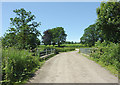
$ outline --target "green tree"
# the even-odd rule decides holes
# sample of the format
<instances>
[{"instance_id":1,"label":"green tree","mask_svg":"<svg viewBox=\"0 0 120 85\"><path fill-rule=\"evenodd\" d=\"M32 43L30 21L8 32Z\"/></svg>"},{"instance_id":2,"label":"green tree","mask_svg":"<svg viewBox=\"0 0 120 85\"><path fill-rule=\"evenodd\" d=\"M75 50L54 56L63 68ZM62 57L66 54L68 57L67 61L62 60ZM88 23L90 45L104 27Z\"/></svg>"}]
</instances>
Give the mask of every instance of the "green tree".
<instances>
[{"instance_id":1,"label":"green tree","mask_svg":"<svg viewBox=\"0 0 120 85\"><path fill-rule=\"evenodd\" d=\"M97 11L97 18L98 16L97 23L97 28L102 31L102 32L105 36L105 40L117 43L118 42L120 42L120 2L115 2L118 0L114 0L114 2L102 2L100 6L101 7L98 7L96 11Z\"/></svg>"},{"instance_id":2,"label":"green tree","mask_svg":"<svg viewBox=\"0 0 120 85\"><path fill-rule=\"evenodd\" d=\"M45 31L44 31L43 35L44 34L42 38L45 45L49 45L52 44L54 46L56 43L59 47L60 45L60 44L64 43L66 40L67 34L65 34L64 28L60 27L55 27L57 28L49 29Z\"/></svg>"},{"instance_id":3,"label":"green tree","mask_svg":"<svg viewBox=\"0 0 120 85\"><path fill-rule=\"evenodd\" d=\"M6 33L2 39L2 46L5 47L11 47L15 45L17 41L16 42L16 37L15 33Z\"/></svg>"},{"instance_id":4,"label":"green tree","mask_svg":"<svg viewBox=\"0 0 120 85\"><path fill-rule=\"evenodd\" d=\"M45 45L51 45L52 37L52 33L50 29L47 30L42 33L45 35L42 36L43 42Z\"/></svg>"},{"instance_id":5,"label":"green tree","mask_svg":"<svg viewBox=\"0 0 120 85\"><path fill-rule=\"evenodd\" d=\"M59 46L60 46L60 44L64 43L66 40L67 34L65 34L64 28L60 27L56 27L56 28L51 29L52 35L52 41L53 45L56 44Z\"/></svg>"},{"instance_id":6,"label":"green tree","mask_svg":"<svg viewBox=\"0 0 120 85\"><path fill-rule=\"evenodd\" d=\"M25 49L32 48L32 49L36 47L39 43L40 42L38 38L38 37L40 34L40 33L36 28L41 24L34 21L35 17L36 16L32 15L30 11L28 12L24 9L22 8L20 9L13 10L14 13L16 13L16 17L14 18L10 18L11 22L11 24L10 22L11 26L9 30L7 31L10 33L6 33L3 39L3 42L9 42L5 45L10 46L16 46L21 49Z\"/></svg>"},{"instance_id":7,"label":"green tree","mask_svg":"<svg viewBox=\"0 0 120 85\"><path fill-rule=\"evenodd\" d=\"M94 46L96 41L99 40L103 41L101 40L103 40L101 33L100 35L100 31L97 31L96 28L96 24L92 24L94 25L91 25L87 28L84 30L84 34L83 35L80 39L81 43L86 44L86 46Z\"/></svg>"}]
</instances>

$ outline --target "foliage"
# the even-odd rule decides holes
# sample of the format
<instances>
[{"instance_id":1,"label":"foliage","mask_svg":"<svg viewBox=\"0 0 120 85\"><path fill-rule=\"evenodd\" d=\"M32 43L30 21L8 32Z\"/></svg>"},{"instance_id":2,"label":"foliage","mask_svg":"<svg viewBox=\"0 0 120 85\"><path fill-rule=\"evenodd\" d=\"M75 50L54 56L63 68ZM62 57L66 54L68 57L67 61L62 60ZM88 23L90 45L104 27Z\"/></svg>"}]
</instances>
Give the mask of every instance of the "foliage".
<instances>
[{"instance_id":1,"label":"foliage","mask_svg":"<svg viewBox=\"0 0 120 85\"><path fill-rule=\"evenodd\" d=\"M107 1L109 2L102 2L100 6L101 7L98 7L96 11L97 13L98 18L97 21L97 29L102 31L102 32L105 36L105 40L107 41L114 42L115 43L120 42L120 37L119 39L120 33L120 2L111 2Z\"/></svg>"},{"instance_id":2,"label":"foliage","mask_svg":"<svg viewBox=\"0 0 120 85\"><path fill-rule=\"evenodd\" d=\"M80 44L80 42L75 42L71 41L67 41L63 43L66 44Z\"/></svg>"},{"instance_id":3,"label":"foliage","mask_svg":"<svg viewBox=\"0 0 120 85\"><path fill-rule=\"evenodd\" d=\"M50 29L47 30L43 32L44 35L42 37L44 45L51 45L52 37L52 33Z\"/></svg>"},{"instance_id":4,"label":"foliage","mask_svg":"<svg viewBox=\"0 0 120 85\"><path fill-rule=\"evenodd\" d=\"M56 55L57 54L52 54L48 56L44 59L47 60Z\"/></svg>"},{"instance_id":5,"label":"foliage","mask_svg":"<svg viewBox=\"0 0 120 85\"><path fill-rule=\"evenodd\" d=\"M41 45L37 48L43 50L49 49L47 50L51 49L55 49L56 53L55 54L59 53L60 52L64 52L71 51L75 50L75 47L68 47L66 46L62 47L54 46L50 45L50 46Z\"/></svg>"},{"instance_id":6,"label":"foliage","mask_svg":"<svg viewBox=\"0 0 120 85\"><path fill-rule=\"evenodd\" d=\"M67 47L59 48L61 47L57 47L55 48L57 52L66 52L75 50L75 48Z\"/></svg>"},{"instance_id":7,"label":"foliage","mask_svg":"<svg viewBox=\"0 0 120 85\"><path fill-rule=\"evenodd\" d=\"M51 29L52 35L53 36L52 43L57 43L58 45L59 47L60 45L60 44L66 41L66 38L67 34L65 34L64 28L60 27L56 27L56 28Z\"/></svg>"},{"instance_id":8,"label":"foliage","mask_svg":"<svg viewBox=\"0 0 120 85\"><path fill-rule=\"evenodd\" d=\"M120 62L119 64L120 60L120 48L119 44L116 44L111 42L108 44L104 41L105 42L101 43L98 41L96 44L96 46L94 50L93 48L91 55L90 56L97 62L102 62L107 66L113 66L118 72L120 68L119 69L120 65Z\"/></svg>"},{"instance_id":9,"label":"foliage","mask_svg":"<svg viewBox=\"0 0 120 85\"><path fill-rule=\"evenodd\" d=\"M97 13L97 17L98 17L95 24L94 24L92 28L94 28L94 30L92 29L91 28L92 25L91 25L87 28L86 28L84 33L82 37L81 38L81 42L89 46L95 45L95 47L93 49L91 55L90 53L91 58L89 59L92 59L99 63L101 63L105 65L103 66L108 66L109 69L111 69L111 67L115 70L119 72L120 70L120 44L118 44L120 41L120 37L119 39L120 35L120 2L117 2L117 0L114 0L114 2L103 2L100 4L100 8L99 6L96 11Z\"/></svg>"},{"instance_id":10,"label":"foliage","mask_svg":"<svg viewBox=\"0 0 120 85\"><path fill-rule=\"evenodd\" d=\"M3 46L6 47L4 46L10 47L15 46L19 48L20 49L25 49L32 48L32 49L36 47L36 46L40 44L40 42L38 38L37 38L40 34L40 33L36 28L41 24L34 21L35 17L36 16L32 15L30 11L28 12L26 12L26 10L22 8L20 9L13 10L14 13L16 13L16 17L14 18L10 18L11 22L11 24L10 22L11 26L9 30L8 29L8 33L5 34L3 39L2 40Z\"/></svg>"},{"instance_id":11,"label":"foliage","mask_svg":"<svg viewBox=\"0 0 120 85\"><path fill-rule=\"evenodd\" d=\"M83 44L63 44L60 46L67 47L76 48L85 47L85 45Z\"/></svg>"},{"instance_id":12,"label":"foliage","mask_svg":"<svg viewBox=\"0 0 120 85\"><path fill-rule=\"evenodd\" d=\"M103 37L100 33L100 31L97 31L96 28L96 24L92 24L94 25L91 25L87 28L84 30L84 34L83 35L80 39L81 43L86 45L87 46L94 46L94 45L97 40L101 40L102 42Z\"/></svg>"},{"instance_id":13,"label":"foliage","mask_svg":"<svg viewBox=\"0 0 120 85\"><path fill-rule=\"evenodd\" d=\"M64 28L60 27L55 27L57 28L50 29L45 31L43 37L43 41L45 45L50 45L52 42L53 45L58 44L56 45L61 46L59 45L66 41L66 38L67 34L65 34Z\"/></svg>"},{"instance_id":14,"label":"foliage","mask_svg":"<svg viewBox=\"0 0 120 85\"><path fill-rule=\"evenodd\" d=\"M101 6L96 9L98 19L97 17L97 19L95 24L91 25L87 28L84 30L84 34L83 35L80 39L81 43L85 44L87 46L94 46L95 42L98 40L100 40L102 43L104 40L108 43L111 42L115 43L119 43L120 41L120 37L119 39L120 33L120 2L116 2L118 1L116 0L113 2L103 2L99 5Z\"/></svg>"},{"instance_id":15,"label":"foliage","mask_svg":"<svg viewBox=\"0 0 120 85\"><path fill-rule=\"evenodd\" d=\"M3 84L8 84L12 85L10 84L17 82L21 82L23 80L32 73L33 70L40 65L41 65L41 62L39 62L39 57L37 56L32 56L32 52L31 54L28 50L20 50L13 48L6 48L8 49L3 49L2 52L2 71L3 75L2 73Z\"/></svg>"}]
</instances>

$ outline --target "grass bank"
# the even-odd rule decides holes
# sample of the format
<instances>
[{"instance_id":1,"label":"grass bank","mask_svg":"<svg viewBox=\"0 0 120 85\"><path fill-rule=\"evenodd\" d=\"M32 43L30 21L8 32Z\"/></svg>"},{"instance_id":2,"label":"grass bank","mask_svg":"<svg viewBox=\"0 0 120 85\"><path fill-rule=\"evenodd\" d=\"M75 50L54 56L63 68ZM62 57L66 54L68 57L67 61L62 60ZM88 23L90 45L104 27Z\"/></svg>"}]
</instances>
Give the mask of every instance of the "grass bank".
<instances>
[{"instance_id":1,"label":"grass bank","mask_svg":"<svg viewBox=\"0 0 120 85\"><path fill-rule=\"evenodd\" d=\"M54 56L60 52L64 52L76 50L74 48L66 47L56 47L50 46L52 47L48 46L41 46L36 49L40 50L37 52L35 48L34 52L32 52L29 50L19 50L15 48L3 48L2 51L2 84L5 85L10 85L17 84L26 83L29 78L33 76L35 71L39 69L44 63L45 61ZM45 50L48 49L55 49L55 53L51 55L50 55L46 58L45 59L41 59L38 52L40 52Z\"/></svg>"},{"instance_id":2,"label":"grass bank","mask_svg":"<svg viewBox=\"0 0 120 85\"><path fill-rule=\"evenodd\" d=\"M19 84L27 82L28 79L33 76L35 71L39 69L43 65L45 61L54 56L56 54L49 55L47 58L43 59L42 59L38 56L33 54L37 54L36 53L28 51L29 50L20 50L13 48L5 48L7 49L2 49L2 84L4 85L8 85Z\"/></svg>"},{"instance_id":3,"label":"grass bank","mask_svg":"<svg viewBox=\"0 0 120 85\"><path fill-rule=\"evenodd\" d=\"M92 49L90 54L88 55L90 56L88 56L84 54L84 56L85 56L90 59L101 65L101 66L106 68L108 70L113 74L116 76L118 76L118 72L120 72L120 62L119 64L120 60L120 49L119 44L112 43L106 44L106 42L100 43L101 42L97 42L95 47Z\"/></svg>"}]
</instances>

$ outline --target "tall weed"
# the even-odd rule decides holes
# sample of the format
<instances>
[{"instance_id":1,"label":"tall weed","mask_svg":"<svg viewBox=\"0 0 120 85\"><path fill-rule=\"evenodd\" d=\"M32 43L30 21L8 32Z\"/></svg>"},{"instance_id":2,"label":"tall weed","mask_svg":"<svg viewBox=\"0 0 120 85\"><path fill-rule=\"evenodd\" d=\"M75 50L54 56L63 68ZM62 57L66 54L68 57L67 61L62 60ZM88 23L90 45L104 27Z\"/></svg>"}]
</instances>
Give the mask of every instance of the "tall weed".
<instances>
[{"instance_id":1,"label":"tall weed","mask_svg":"<svg viewBox=\"0 0 120 85\"><path fill-rule=\"evenodd\" d=\"M104 41L105 42L101 43L100 42L101 41L96 42L95 47L95 49L93 49L91 54L90 55L94 60L98 62L102 62L107 66L112 66L118 71L120 68L120 47L118 43L117 44L110 42L109 43L109 44Z\"/></svg>"},{"instance_id":2,"label":"tall weed","mask_svg":"<svg viewBox=\"0 0 120 85\"><path fill-rule=\"evenodd\" d=\"M39 57L37 56L32 56L32 53L28 52L30 51L24 50L20 50L13 48L6 48L8 49L3 49L2 52L2 73L3 71L2 75L3 74L2 76L3 84L9 82L7 83L20 82L23 80L24 80L25 76L26 76L32 72L33 69L34 71L34 67L35 68L40 64L39 59Z\"/></svg>"}]
</instances>

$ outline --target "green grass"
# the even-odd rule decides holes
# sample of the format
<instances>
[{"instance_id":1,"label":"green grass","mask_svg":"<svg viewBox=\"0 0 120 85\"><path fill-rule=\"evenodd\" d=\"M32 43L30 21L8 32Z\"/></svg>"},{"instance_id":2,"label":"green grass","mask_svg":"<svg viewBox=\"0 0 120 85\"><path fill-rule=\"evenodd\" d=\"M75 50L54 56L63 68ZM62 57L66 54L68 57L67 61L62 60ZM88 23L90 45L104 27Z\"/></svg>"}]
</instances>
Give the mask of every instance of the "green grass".
<instances>
[{"instance_id":1,"label":"green grass","mask_svg":"<svg viewBox=\"0 0 120 85\"><path fill-rule=\"evenodd\" d=\"M81 44L62 44L59 46L64 47L75 47L76 48L85 47L85 45ZM47 47L58 47L58 45L53 45L55 46L51 45L47 45L47 46L44 45L40 45L38 46L42 48Z\"/></svg>"},{"instance_id":2,"label":"green grass","mask_svg":"<svg viewBox=\"0 0 120 85\"><path fill-rule=\"evenodd\" d=\"M90 57L90 55L87 55L82 53L82 55L93 61L94 61L101 66L105 68L105 69L110 71L113 75L118 76L118 69L117 71L116 66L111 65L107 65L103 62L99 60L99 61L94 58L95 57ZM79 51L79 53L80 53L80 52Z\"/></svg>"},{"instance_id":3,"label":"green grass","mask_svg":"<svg viewBox=\"0 0 120 85\"><path fill-rule=\"evenodd\" d=\"M33 74L35 70L41 66L43 62L41 61L40 63L39 58L39 56L32 56L32 52L31 54L28 50L20 50L13 48L6 48L8 49L3 49L2 52L2 75L3 73L2 77L3 79L3 84L7 84L10 85L14 83L19 83L26 79Z\"/></svg>"},{"instance_id":4,"label":"green grass","mask_svg":"<svg viewBox=\"0 0 120 85\"><path fill-rule=\"evenodd\" d=\"M41 65L34 69L32 73L34 74L38 69L40 69L45 62L46 61L50 59L51 58L57 54L50 54L52 55L48 55L45 59L40 59L41 62L42 60ZM28 76L25 80L20 83L20 84L24 84L28 82L28 80L33 76Z\"/></svg>"},{"instance_id":5,"label":"green grass","mask_svg":"<svg viewBox=\"0 0 120 85\"><path fill-rule=\"evenodd\" d=\"M82 44L62 44L62 46L69 47L75 47L77 48L82 47L86 47Z\"/></svg>"},{"instance_id":6,"label":"green grass","mask_svg":"<svg viewBox=\"0 0 120 85\"><path fill-rule=\"evenodd\" d=\"M31 52L28 50L19 50L15 48L3 48L2 51L2 68L3 76L2 74L3 82L2 80L3 84L3 85L8 84L6 85L17 84L15 83L19 84L26 83L29 78L32 77L32 76L36 70L37 70L43 65L45 61L57 54L58 51L58 53L61 52L66 52L75 50L75 47L69 46L60 46L62 47L54 46L50 45L50 46L41 45L37 47L37 48L39 52L43 51L47 49L55 49L56 53L55 51L55 54L50 55L46 58L41 60L41 59L38 54L37 56L36 54L37 54L35 49L35 52Z\"/></svg>"},{"instance_id":7,"label":"green grass","mask_svg":"<svg viewBox=\"0 0 120 85\"><path fill-rule=\"evenodd\" d=\"M117 43L108 42L110 43L108 45L105 41L101 43L100 42L96 42L95 47L94 48L96 49L92 49L92 53L90 55L91 58L98 63L109 70L110 72L118 76L118 72L120 71L120 45Z\"/></svg>"},{"instance_id":8,"label":"green grass","mask_svg":"<svg viewBox=\"0 0 120 85\"><path fill-rule=\"evenodd\" d=\"M63 52L74 51L75 49L76 48L66 47L61 48L59 47L54 48L59 52Z\"/></svg>"},{"instance_id":9,"label":"green grass","mask_svg":"<svg viewBox=\"0 0 120 85\"><path fill-rule=\"evenodd\" d=\"M2 84L5 85L21 84L26 83L29 79L30 78L32 77L36 70L38 70L45 62L47 60L52 57L56 55L57 54L52 54L47 56L47 58L43 59L42 60L39 56L35 55L33 56L34 53L30 52L27 50L20 50L13 48L5 48L7 49L3 49L2 52L2 75L3 73L2 77L3 81L2 79Z\"/></svg>"},{"instance_id":10,"label":"green grass","mask_svg":"<svg viewBox=\"0 0 120 85\"><path fill-rule=\"evenodd\" d=\"M56 46L50 45L44 46L46 45L41 45L37 48L40 49L43 51L46 49L55 49L60 52L64 52L71 51L75 50L75 47L69 47L62 45L60 46L62 47L58 47L56 44Z\"/></svg>"}]
</instances>

